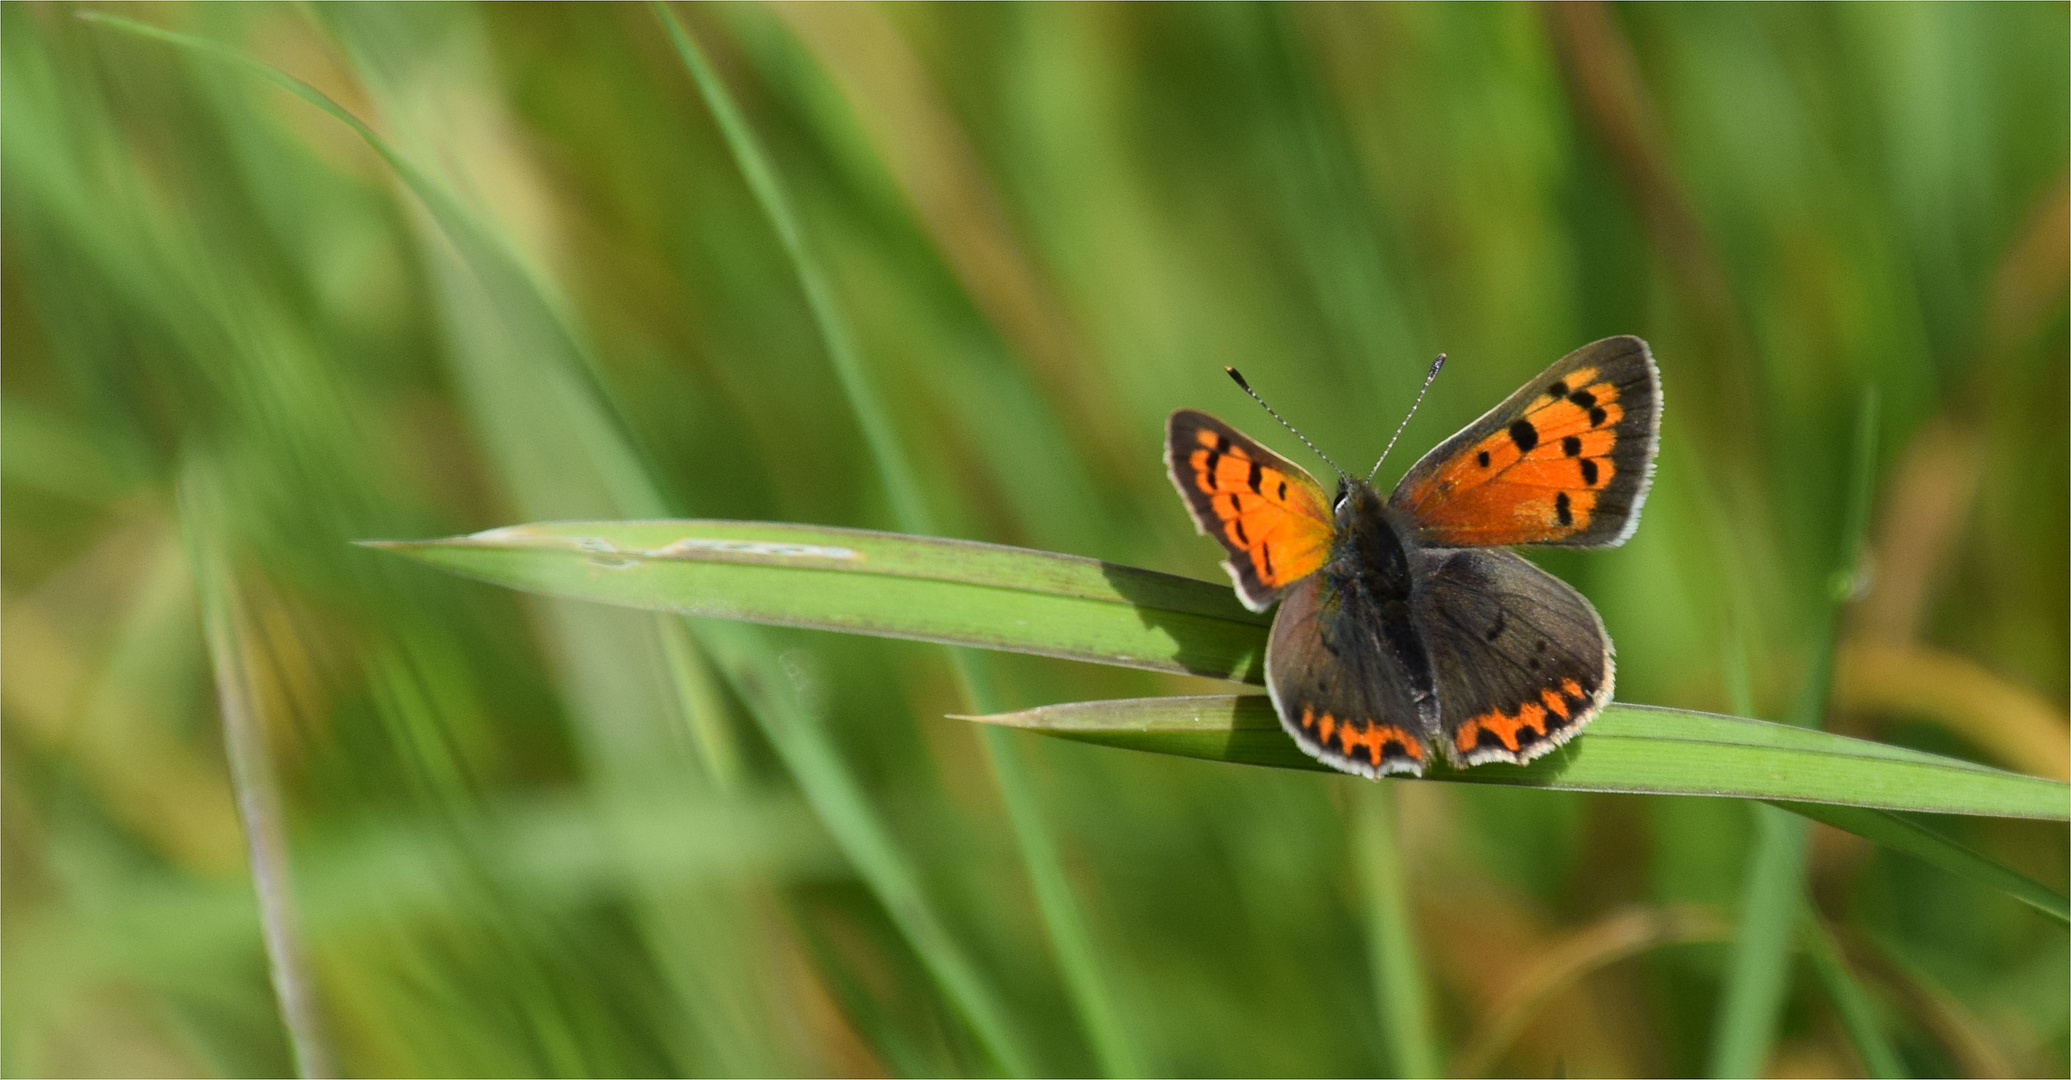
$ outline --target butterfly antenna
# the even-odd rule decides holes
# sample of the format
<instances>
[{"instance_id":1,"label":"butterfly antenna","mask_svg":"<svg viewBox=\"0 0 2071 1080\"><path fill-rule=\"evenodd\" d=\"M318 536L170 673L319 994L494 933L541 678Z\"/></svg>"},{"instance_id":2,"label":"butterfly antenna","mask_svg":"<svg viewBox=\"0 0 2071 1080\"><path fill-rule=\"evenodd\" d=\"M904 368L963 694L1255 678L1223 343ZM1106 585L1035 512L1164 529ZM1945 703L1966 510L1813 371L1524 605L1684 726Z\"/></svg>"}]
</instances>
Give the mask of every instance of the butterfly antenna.
<instances>
[{"instance_id":1,"label":"butterfly antenna","mask_svg":"<svg viewBox=\"0 0 2071 1080\"><path fill-rule=\"evenodd\" d=\"M1250 396L1278 421L1343 477L1349 475L1305 436L1267 403L1255 392L1237 369L1226 366L1225 371L1242 390Z\"/></svg>"},{"instance_id":2,"label":"butterfly antenna","mask_svg":"<svg viewBox=\"0 0 2071 1080\"><path fill-rule=\"evenodd\" d=\"M1384 461L1421 403L1428 389L1439 373L1447 358L1445 354L1440 353L1432 364L1413 404L1384 449L1383 453L1366 480L1370 483Z\"/></svg>"}]
</instances>

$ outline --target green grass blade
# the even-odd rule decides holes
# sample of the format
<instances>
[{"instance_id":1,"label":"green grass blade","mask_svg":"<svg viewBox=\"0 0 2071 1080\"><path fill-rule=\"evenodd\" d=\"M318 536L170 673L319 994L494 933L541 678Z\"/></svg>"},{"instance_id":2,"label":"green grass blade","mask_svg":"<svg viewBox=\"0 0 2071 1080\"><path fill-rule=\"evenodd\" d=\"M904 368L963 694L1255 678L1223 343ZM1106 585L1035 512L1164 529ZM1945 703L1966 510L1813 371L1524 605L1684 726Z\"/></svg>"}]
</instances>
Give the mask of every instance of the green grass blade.
<instances>
[{"instance_id":1,"label":"green grass blade","mask_svg":"<svg viewBox=\"0 0 2071 1080\"><path fill-rule=\"evenodd\" d=\"M1773 1040L1780 1005L1788 988L1791 960L1790 937L1805 907L1802 870L1808 839L1807 820L1764 805L1752 806L1756 820L1755 842L1749 857L1739 921L1720 1010L1708 1075L1724 1078L1759 1075Z\"/></svg>"},{"instance_id":2,"label":"green grass blade","mask_svg":"<svg viewBox=\"0 0 2071 1080\"><path fill-rule=\"evenodd\" d=\"M1022 750L1011 733L993 727L984 731L986 745L1018 842L1024 853L1036 898L1089 1040L1106 1076L1125 1077L1149 1075L1108 991L1108 979L1063 868L1063 859L1052 830L1039 815L1037 799Z\"/></svg>"},{"instance_id":3,"label":"green grass blade","mask_svg":"<svg viewBox=\"0 0 2071 1080\"><path fill-rule=\"evenodd\" d=\"M1896 810L2071 820L2071 786L1818 731L1710 714L1613 703L1581 739L1528 767L1455 771L1434 763L1429 780L1542 787L1551 789L1765 798L1784 810L1843 829L2019 899L2060 922L2071 921L2071 903L2041 884L1891 812ZM1267 699L1261 696L1201 696L1067 704L977 719L1102 745L1236 763L1326 771L1286 739ZM1820 801L1765 796L1763 792L1780 786L1823 792Z\"/></svg>"},{"instance_id":4,"label":"green grass blade","mask_svg":"<svg viewBox=\"0 0 2071 1080\"><path fill-rule=\"evenodd\" d=\"M1368 946L1382 1031L1389 1056L1387 1075L1406 1077L1436 1077L1443 1074L1433 1029L1410 896L1408 872L1403 859L1393 803L1394 788L1378 784L1360 792L1356 812L1358 817L1354 835L1362 856L1368 908Z\"/></svg>"},{"instance_id":5,"label":"green grass blade","mask_svg":"<svg viewBox=\"0 0 2071 1080\"><path fill-rule=\"evenodd\" d=\"M1739 929L1731 955L1710 1062L1710 1075L1720 1078L1753 1075L1761 1069L1769 1053L1784 1003L1792 957L1791 939L1806 903L1802 875L1809 828L1805 819L1756 806L1756 841L1750 856ZM1875 387L1865 388L1857 413L1848 490L1829 596L1823 599L1807 672L1789 722L1804 728L1819 728L1830 696L1841 606L1854 590L1876 482L1878 403Z\"/></svg>"},{"instance_id":6,"label":"green grass blade","mask_svg":"<svg viewBox=\"0 0 2071 1080\"><path fill-rule=\"evenodd\" d=\"M1808 958L1833 1001L1843 1027L1869 1075L1880 1080L1890 1080L1908 1075L1897 1052L1885 1036L1877 1010L1824 925L1811 911L1806 910L1800 928Z\"/></svg>"},{"instance_id":7,"label":"green grass blade","mask_svg":"<svg viewBox=\"0 0 2071 1080\"><path fill-rule=\"evenodd\" d=\"M1802 816L1863 837L2019 899L2061 923L2071 924L2071 901L2043 885L1927 827L1890 810L1830 804L1777 801L1776 805Z\"/></svg>"},{"instance_id":8,"label":"green grass blade","mask_svg":"<svg viewBox=\"0 0 2071 1080\"><path fill-rule=\"evenodd\" d=\"M915 534L939 532L895 425L866 366L834 288L808 244L789 195L749 124L684 25L659 1L653 6L678 54L690 72L744 176L787 254L830 360L862 431L900 527ZM1133 1075L1141 1071L1127 1045L1048 828L1011 737L988 730L982 740L1008 812L1045 927L1091 1042L1109 1075ZM1004 1013L994 1014L987 1001L971 1002L972 1020L1001 1063L1018 1076L1036 1071L1022 1036ZM980 710L999 707L979 657L958 649L949 657L967 700Z\"/></svg>"},{"instance_id":9,"label":"green grass blade","mask_svg":"<svg viewBox=\"0 0 2071 1080\"><path fill-rule=\"evenodd\" d=\"M250 872L272 985L298 1073L304 1077L338 1076L323 1026L319 1001L291 873L285 809L249 667L253 645L233 584L235 576L213 525L224 516L210 479L197 465L190 465L182 484L182 519L202 606L204 628L215 681L225 747L239 817L246 839Z\"/></svg>"},{"instance_id":10,"label":"green grass blade","mask_svg":"<svg viewBox=\"0 0 2071 1080\"><path fill-rule=\"evenodd\" d=\"M967 1017L983 1038L998 1038L1008 1029L988 1030L987 1024L1007 1024L1007 1014L996 990L940 917L917 872L820 726L820 720L784 684L771 685L751 678L736 680L736 688L758 706L757 714L769 718L768 736L832 835L862 874L951 1002L975 1013ZM716 654L723 667L736 670L756 662L745 641L734 640L732 647ZM1015 1047L1011 1034L1003 1045Z\"/></svg>"},{"instance_id":11,"label":"green grass blade","mask_svg":"<svg viewBox=\"0 0 2071 1080\"><path fill-rule=\"evenodd\" d=\"M2071 819L2071 786L1833 734L1714 714L1614 703L1575 742L1525 767L1453 769L1436 762L1427 768L1426 779L1566 790L1756 798L1912 811L2063 820ZM1065 704L976 719L1099 744L1220 761L1327 771L1286 738L1266 696L1208 695Z\"/></svg>"},{"instance_id":12,"label":"green grass blade","mask_svg":"<svg viewBox=\"0 0 2071 1080\"><path fill-rule=\"evenodd\" d=\"M1268 617L1243 610L1226 586L1089 559L987 544L818 526L718 521L552 523L510 527L471 536L382 546L468 576L546 594L685 613L996 649L1259 683Z\"/></svg>"},{"instance_id":13,"label":"green grass blade","mask_svg":"<svg viewBox=\"0 0 2071 1080\"><path fill-rule=\"evenodd\" d=\"M857 419L901 527L917 531L932 531L930 515L894 426L865 368L853 333L842 314L834 290L806 243L803 229L782 182L733 99L681 22L659 1L652 6L678 54L688 68L754 196L777 235L795 273L829 358Z\"/></svg>"}]
</instances>

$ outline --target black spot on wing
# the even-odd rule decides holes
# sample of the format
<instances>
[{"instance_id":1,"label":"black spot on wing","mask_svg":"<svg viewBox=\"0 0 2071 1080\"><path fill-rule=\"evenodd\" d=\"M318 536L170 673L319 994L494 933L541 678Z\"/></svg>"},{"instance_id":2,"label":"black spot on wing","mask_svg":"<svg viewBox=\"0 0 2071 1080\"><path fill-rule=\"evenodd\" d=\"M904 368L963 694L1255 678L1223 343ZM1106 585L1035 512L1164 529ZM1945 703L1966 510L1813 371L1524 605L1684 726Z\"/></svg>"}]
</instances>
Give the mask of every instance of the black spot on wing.
<instances>
[{"instance_id":1,"label":"black spot on wing","mask_svg":"<svg viewBox=\"0 0 2071 1080\"><path fill-rule=\"evenodd\" d=\"M1582 459L1579 463L1582 477L1586 486L1595 486L1598 481L1598 467L1595 461L1591 459Z\"/></svg>"},{"instance_id":2,"label":"black spot on wing","mask_svg":"<svg viewBox=\"0 0 2071 1080\"><path fill-rule=\"evenodd\" d=\"M1567 396L1569 401L1584 409L1593 408L1596 404L1596 396L1585 390L1578 390Z\"/></svg>"},{"instance_id":3,"label":"black spot on wing","mask_svg":"<svg viewBox=\"0 0 2071 1080\"><path fill-rule=\"evenodd\" d=\"M1486 468L1489 466L1491 458L1490 453L1486 450L1482 450L1477 455L1477 464L1481 467Z\"/></svg>"},{"instance_id":4,"label":"black spot on wing","mask_svg":"<svg viewBox=\"0 0 2071 1080\"><path fill-rule=\"evenodd\" d=\"M1250 465L1248 480L1248 485L1255 494L1260 493L1260 488L1263 472L1262 465L1254 459Z\"/></svg>"},{"instance_id":5,"label":"black spot on wing","mask_svg":"<svg viewBox=\"0 0 2071 1080\"><path fill-rule=\"evenodd\" d=\"M1563 527L1572 525L1573 518L1569 496L1565 491L1556 495L1555 504L1556 517Z\"/></svg>"},{"instance_id":6,"label":"black spot on wing","mask_svg":"<svg viewBox=\"0 0 2071 1080\"><path fill-rule=\"evenodd\" d=\"M1508 434L1520 452L1528 452L1538 444L1538 434L1536 428L1526 419L1515 420L1509 427Z\"/></svg>"}]
</instances>

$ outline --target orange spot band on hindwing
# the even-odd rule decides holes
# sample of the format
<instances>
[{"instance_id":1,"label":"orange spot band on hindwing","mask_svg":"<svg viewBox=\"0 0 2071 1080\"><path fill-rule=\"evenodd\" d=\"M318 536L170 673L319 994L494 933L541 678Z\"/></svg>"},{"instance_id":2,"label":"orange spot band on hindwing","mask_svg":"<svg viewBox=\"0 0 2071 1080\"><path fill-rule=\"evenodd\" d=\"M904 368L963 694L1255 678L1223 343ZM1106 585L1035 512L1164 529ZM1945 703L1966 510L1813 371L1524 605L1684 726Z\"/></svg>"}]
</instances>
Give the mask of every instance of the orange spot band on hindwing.
<instances>
[{"instance_id":1,"label":"orange spot band on hindwing","mask_svg":"<svg viewBox=\"0 0 2071 1080\"><path fill-rule=\"evenodd\" d=\"M1470 717L1453 733L1453 747L1462 755L1498 749L1514 754L1527 753L1533 744L1550 738L1573 723L1588 708L1589 696L1575 678L1564 678L1558 687L1544 687L1539 691L1538 700L1521 703L1514 713L1494 708Z\"/></svg>"},{"instance_id":2,"label":"orange spot band on hindwing","mask_svg":"<svg viewBox=\"0 0 2071 1080\"><path fill-rule=\"evenodd\" d=\"M1535 739L1544 738L1548 732L1544 721L1548 710L1539 703L1526 703L1520 707L1514 716L1499 710L1491 710L1471 718L1461 727L1455 738L1455 747L1465 754L1482 746L1484 734L1491 735L1510 753L1520 753L1524 744L1520 742L1520 732L1531 731Z\"/></svg>"},{"instance_id":3,"label":"orange spot band on hindwing","mask_svg":"<svg viewBox=\"0 0 2071 1080\"><path fill-rule=\"evenodd\" d=\"M1316 719L1316 727L1323 745L1355 760L1363 760L1376 767L1382 766L1389 757L1401 756L1419 764L1423 760L1422 743L1408 731L1398 726L1347 720L1341 721L1330 713L1325 713ZM1305 729L1309 711L1304 709Z\"/></svg>"}]
</instances>

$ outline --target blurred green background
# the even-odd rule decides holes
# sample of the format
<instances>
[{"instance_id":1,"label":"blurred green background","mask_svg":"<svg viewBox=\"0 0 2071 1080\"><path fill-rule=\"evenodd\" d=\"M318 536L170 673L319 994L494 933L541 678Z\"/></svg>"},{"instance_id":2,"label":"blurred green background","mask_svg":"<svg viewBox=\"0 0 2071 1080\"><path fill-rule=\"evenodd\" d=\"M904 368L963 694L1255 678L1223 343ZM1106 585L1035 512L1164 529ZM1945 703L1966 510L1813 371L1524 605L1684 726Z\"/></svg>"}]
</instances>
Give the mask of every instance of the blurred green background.
<instances>
[{"instance_id":1,"label":"blurred green background","mask_svg":"<svg viewBox=\"0 0 2071 1080\"><path fill-rule=\"evenodd\" d=\"M1332 779L974 732L957 670L934 646L708 625L521 596L348 545L555 518L697 515L892 528L899 522L786 254L650 7L191 4L106 9L215 40L312 84L369 124L484 230L460 241L350 128L245 70L77 17L71 5L0 3L0 501L1 1068L9 1075L277 1074L291 1070L224 746L226 707L267 749L243 786L292 852L294 932L324 1058L346 1074L958 1074L1004 1069L902 913L924 904L1038 1073L1363 1074L1395 1061L1377 999L1366 832L1396 830L1437 1041L1452 1070L1656 1076L1706 1068L1753 828L1747 804ZM1850 583L1830 728L2049 776L2071 772L2066 281L2071 30L2065 5L856 6L680 8L774 161L942 532L1222 579L1162 472L1161 419L1175 406L1210 408L1288 452L1299 450L1222 377L1227 363L1348 465L1377 454L1437 351L1453 357L1380 480L1582 342L1632 332L1653 343L1667 398L1659 477L1638 535L1620 550L1540 558L1595 600L1619 648L1620 699L1728 712L1737 693L1774 719L1797 694L1833 591L1852 422L1866 386L1881 395L1878 491L1867 574ZM2065 929L2004 896L1822 827L1808 850L1808 890L1915 1075L2065 1075L2071 977ZM742 665L777 674L912 874L905 893L877 887L749 715ZM997 707L1226 687L1019 657L982 657ZM1793 965L1766 1070L1777 1076L1860 1073L1833 1004L1803 962ZM2069 871L2060 825L1947 821L1950 833L2062 891ZM1050 845L1089 949L1059 953L1022 851Z\"/></svg>"}]
</instances>

